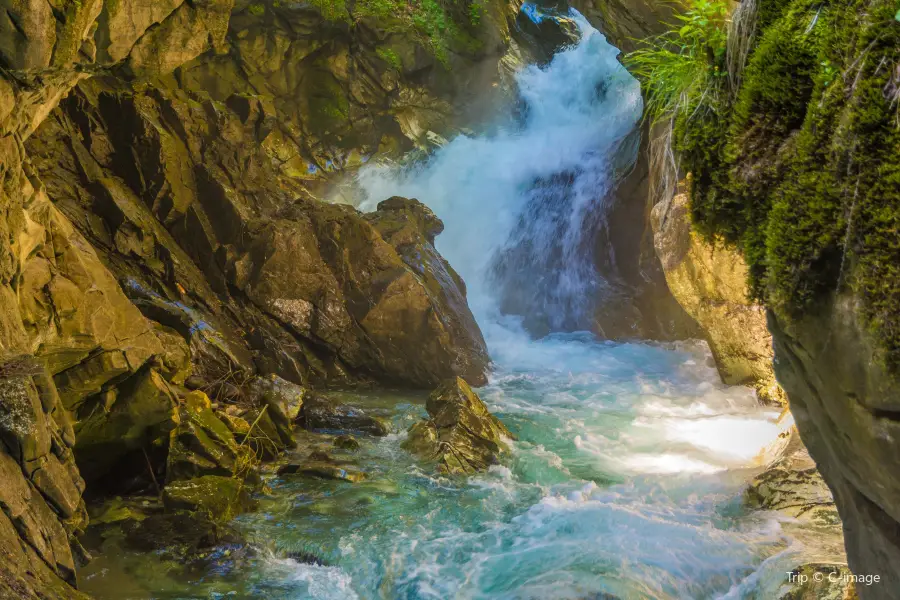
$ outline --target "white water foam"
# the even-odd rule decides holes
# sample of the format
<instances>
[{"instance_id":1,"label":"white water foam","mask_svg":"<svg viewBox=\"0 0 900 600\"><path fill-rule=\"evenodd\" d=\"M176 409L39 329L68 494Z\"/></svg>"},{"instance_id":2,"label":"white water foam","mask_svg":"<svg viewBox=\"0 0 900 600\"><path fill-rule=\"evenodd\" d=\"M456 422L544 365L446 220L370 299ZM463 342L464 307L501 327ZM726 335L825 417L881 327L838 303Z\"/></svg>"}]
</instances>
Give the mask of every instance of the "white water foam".
<instances>
[{"instance_id":1,"label":"white water foam","mask_svg":"<svg viewBox=\"0 0 900 600\"><path fill-rule=\"evenodd\" d=\"M577 13L573 13L583 32L581 43L556 55L548 69L529 66L518 74L517 81L525 115L521 123L494 135L482 137L457 137L421 164L402 170L370 164L358 176L367 198L359 208L373 210L378 201L393 195L420 198L444 221L446 228L436 241L437 248L461 274L469 289L469 302L482 325L497 320L498 288L533 284L542 304L538 309L558 322L577 317L585 300L603 291L583 238L591 228L585 224L606 214L606 207L600 206L614 182L614 157L625 150L621 146L640 120L642 105L639 83L617 62L618 51ZM498 261L510 251L518 257L504 268L511 272L497 280Z\"/></svg>"}]
</instances>

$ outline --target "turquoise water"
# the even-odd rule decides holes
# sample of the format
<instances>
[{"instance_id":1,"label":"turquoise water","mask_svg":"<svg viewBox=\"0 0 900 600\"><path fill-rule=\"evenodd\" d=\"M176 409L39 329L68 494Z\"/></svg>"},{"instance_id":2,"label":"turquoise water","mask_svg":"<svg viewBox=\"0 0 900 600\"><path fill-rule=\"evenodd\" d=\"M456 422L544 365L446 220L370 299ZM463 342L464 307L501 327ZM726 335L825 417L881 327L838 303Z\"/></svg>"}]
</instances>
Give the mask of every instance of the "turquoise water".
<instances>
[{"instance_id":1,"label":"turquoise water","mask_svg":"<svg viewBox=\"0 0 900 600\"><path fill-rule=\"evenodd\" d=\"M776 523L765 515L746 514L740 506L741 492L758 450L777 435L776 414L759 409L750 390L722 386L702 344L673 348L636 344L603 344L572 335L494 350L499 369L481 395L518 437L511 462L480 476L464 479L437 478L398 447L406 427L423 413L420 405L402 397L393 410L394 434L385 439L366 441L359 463L371 476L364 484L312 484L307 480L273 480L274 495L259 513L241 518L243 530L276 552L249 575L255 582L244 590L248 597L444 599L448 598L575 599L605 592L624 598L711 598L725 593L786 544ZM324 558L333 567L317 567L274 558L284 550L306 550Z\"/></svg>"},{"instance_id":2,"label":"turquoise water","mask_svg":"<svg viewBox=\"0 0 900 600\"><path fill-rule=\"evenodd\" d=\"M749 389L721 385L704 344L692 343L671 346L601 343L575 333L525 344L514 336L492 347L497 366L490 385L479 391L484 400L518 437L511 460L476 478L439 478L399 447L409 425L423 416L424 394L345 395L343 399L392 418L392 434L384 438L363 438L359 453L343 455L369 474L363 483L328 482L291 476L270 478L271 494L262 498L259 512L239 517L237 525L260 552L240 560L219 561L209 572L182 574L175 565L155 564L153 556L103 556L87 588L102 598L447 599L593 599L601 591L623 598L715 598L726 593L789 543L772 516L745 512L740 497L747 480L759 470L754 460L759 450L778 435L777 414L760 408ZM300 551L319 557L327 566L302 564L285 556ZM320 436L304 437L297 454L304 455Z\"/></svg>"}]
</instances>

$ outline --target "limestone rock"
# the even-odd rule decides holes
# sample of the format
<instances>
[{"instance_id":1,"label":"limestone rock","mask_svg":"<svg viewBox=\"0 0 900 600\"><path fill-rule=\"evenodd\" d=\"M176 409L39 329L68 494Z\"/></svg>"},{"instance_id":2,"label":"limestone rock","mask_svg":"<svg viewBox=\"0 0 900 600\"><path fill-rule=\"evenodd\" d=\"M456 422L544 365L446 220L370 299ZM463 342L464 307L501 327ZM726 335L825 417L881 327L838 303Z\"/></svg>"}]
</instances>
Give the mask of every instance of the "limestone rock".
<instances>
[{"instance_id":1,"label":"limestone rock","mask_svg":"<svg viewBox=\"0 0 900 600\"><path fill-rule=\"evenodd\" d=\"M437 461L439 470L451 474L470 474L487 469L490 465L498 463L501 456L509 450L503 438L511 439L515 438L500 420L490 414L483 402L464 380L458 378L444 382L430 396L425 404L430 419L414 424L409 431L409 437L404 443L405 448L426 458Z\"/></svg>"},{"instance_id":2,"label":"limestone rock","mask_svg":"<svg viewBox=\"0 0 900 600\"><path fill-rule=\"evenodd\" d=\"M3 509L0 513L0 596L65 598L81 597L71 586L75 586L75 563L70 546L70 535L85 525L87 516L81 496L85 487L66 439L71 440L71 426L50 378L41 364L31 356L4 356L0 361L0 505Z\"/></svg>"},{"instance_id":3,"label":"limestone rock","mask_svg":"<svg viewBox=\"0 0 900 600\"><path fill-rule=\"evenodd\" d=\"M769 321L775 344L775 371L791 399L792 411L804 441L831 490L843 521L845 541L850 569L857 574L879 574L883 583L859 589L861 598L889 599L900 584L894 565L900 563L900 501L900 483L894 475L899 469L895 440L900 436L900 427L894 417L900 406L900 385L877 358L875 344L860 320L859 299L851 295L840 295L823 303L822 307L799 320L788 321L770 312Z\"/></svg>"},{"instance_id":4,"label":"limestone rock","mask_svg":"<svg viewBox=\"0 0 900 600\"><path fill-rule=\"evenodd\" d=\"M702 240L691 228L687 193L674 196L668 208L662 202L653 209L654 243L670 289L675 298L703 329L724 382L736 385L750 385L756 388L758 396L763 402L785 404L787 399L774 378L772 339L767 327L764 308L750 301L748 296L746 263L736 251L723 247L716 247Z\"/></svg>"}]
</instances>

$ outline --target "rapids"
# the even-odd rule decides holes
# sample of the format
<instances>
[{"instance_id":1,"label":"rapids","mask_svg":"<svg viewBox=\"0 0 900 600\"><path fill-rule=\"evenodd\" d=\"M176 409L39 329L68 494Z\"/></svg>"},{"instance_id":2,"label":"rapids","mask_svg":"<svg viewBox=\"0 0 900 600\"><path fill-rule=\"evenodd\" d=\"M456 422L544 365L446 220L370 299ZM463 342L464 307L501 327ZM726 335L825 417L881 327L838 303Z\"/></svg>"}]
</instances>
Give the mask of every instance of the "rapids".
<instances>
[{"instance_id":1,"label":"rapids","mask_svg":"<svg viewBox=\"0 0 900 600\"><path fill-rule=\"evenodd\" d=\"M775 516L745 510L741 491L760 468L760 450L778 438L777 412L759 406L750 389L722 385L705 344L610 343L573 331L586 321L584 299L603 295L605 284L582 249L587 220L603 218L605 198L622 166L635 159L631 137L643 111L639 85L617 61L618 51L574 12L582 32L580 43L559 53L546 68L526 67L517 75L523 117L488 136L458 137L413 168L370 166L359 177L369 199L363 209L390 195L417 197L430 206L447 225L437 247L468 283L470 303L484 331L495 365L489 384L478 393L518 437L510 463L469 479L438 478L399 447L407 428L424 414L425 393L348 394L347 400L391 419L393 433L384 439L364 439L356 460L369 479L357 484L272 477L258 511L238 518L237 526L260 551L230 558L224 549L212 569L187 577L153 558L106 552L89 567L83 588L101 598L122 598L109 590L131 590L135 598L487 599L542 600L677 598L755 597L797 548ZM555 333L535 341L519 326L528 311L540 311ZM518 316L501 315L501 297L521 291ZM321 566L287 557L316 556Z\"/></svg>"}]
</instances>

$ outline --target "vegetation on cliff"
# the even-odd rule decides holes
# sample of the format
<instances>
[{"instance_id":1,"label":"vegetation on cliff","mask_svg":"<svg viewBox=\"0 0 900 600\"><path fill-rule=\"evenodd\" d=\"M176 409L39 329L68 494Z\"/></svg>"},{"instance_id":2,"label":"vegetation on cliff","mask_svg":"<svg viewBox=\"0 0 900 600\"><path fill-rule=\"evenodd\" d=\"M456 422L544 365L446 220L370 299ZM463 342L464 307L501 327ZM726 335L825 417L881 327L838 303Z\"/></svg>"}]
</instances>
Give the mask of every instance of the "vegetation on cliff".
<instances>
[{"instance_id":1,"label":"vegetation on cliff","mask_svg":"<svg viewBox=\"0 0 900 600\"><path fill-rule=\"evenodd\" d=\"M707 85L690 82L672 90L661 66L646 69L648 56L663 64L664 49L657 44L632 56L650 88L651 108L660 107L653 118L674 117L673 146L679 156L681 170L692 175L691 210L695 228L708 238L739 247L749 264L751 292L785 318L797 318L837 291L848 289L861 299L861 315L880 348L882 360L893 369L900 367L900 246L897 236L900 214L900 32L896 3L886 0L759 0L745 3L730 26L722 20L689 48L716 44L727 27L731 37L726 46L729 54L746 47L746 61L723 58L730 71L719 88L727 93L711 94ZM691 67L698 73L716 73L723 59L714 53L691 53L707 67ZM682 34L674 32L661 39L669 45ZM677 97L677 103L652 100Z\"/></svg>"},{"instance_id":2,"label":"vegetation on cliff","mask_svg":"<svg viewBox=\"0 0 900 600\"><path fill-rule=\"evenodd\" d=\"M448 2L437 0L358 0L351 2L344 0L310 0L310 4L318 8L324 17L332 21L344 21L352 23L360 19L373 19L389 33L397 33L407 38L417 40L435 56L444 66L448 64L450 52L458 49L473 50L479 45L473 31L480 23L485 7L480 0L452 0ZM395 52L388 47L381 51L388 62L396 66L399 61Z\"/></svg>"}]
</instances>

